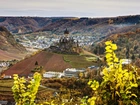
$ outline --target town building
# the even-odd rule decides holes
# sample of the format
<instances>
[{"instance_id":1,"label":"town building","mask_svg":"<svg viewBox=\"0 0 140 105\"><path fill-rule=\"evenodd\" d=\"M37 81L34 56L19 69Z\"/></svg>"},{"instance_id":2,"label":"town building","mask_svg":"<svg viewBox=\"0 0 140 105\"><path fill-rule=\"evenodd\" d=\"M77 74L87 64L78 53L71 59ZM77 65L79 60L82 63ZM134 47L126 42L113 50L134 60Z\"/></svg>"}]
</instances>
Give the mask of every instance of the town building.
<instances>
[{"instance_id":1,"label":"town building","mask_svg":"<svg viewBox=\"0 0 140 105\"><path fill-rule=\"evenodd\" d=\"M63 71L64 75L64 77L74 77L78 78L80 73L84 73L85 71L85 69L81 69L71 68L67 68L67 69Z\"/></svg>"},{"instance_id":2,"label":"town building","mask_svg":"<svg viewBox=\"0 0 140 105\"><path fill-rule=\"evenodd\" d=\"M47 71L49 72L45 72L43 75L44 78L56 78L54 77L59 78L60 78L64 76L63 73L59 72Z\"/></svg>"}]
</instances>

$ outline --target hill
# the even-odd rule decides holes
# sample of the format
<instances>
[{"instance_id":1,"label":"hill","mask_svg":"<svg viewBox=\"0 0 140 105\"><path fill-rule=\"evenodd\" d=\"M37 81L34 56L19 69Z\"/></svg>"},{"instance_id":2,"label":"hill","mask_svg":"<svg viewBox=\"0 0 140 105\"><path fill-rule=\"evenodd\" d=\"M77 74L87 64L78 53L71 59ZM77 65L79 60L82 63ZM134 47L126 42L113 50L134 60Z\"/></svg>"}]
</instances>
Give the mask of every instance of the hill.
<instances>
[{"instance_id":1,"label":"hill","mask_svg":"<svg viewBox=\"0 0 140 105\"><path fill-rule=\"evenodd\" d=\"M118 45L118 50L117 54L122 56L119 57L123 58L121 57L125 58L129 58L133 60L133 59L138 58L139 58L140 52L140 46L139 48L140 42L140 28L134 31L129 31L125 33L117 34L113 35L108 38L108 40L111 40Z\"/></svg>"},{"instance_id":2,"label":"hill","mask_svg":"<svg viewBox=\"0 0 140 105\"><path fill-rule=\"evenodd\" d=\"M16 73L20 75L28 75L33 73L32 70L38 66L42 66L43 68L43 70L48 71L59 71L57 72L65 70L67 68L85 68L94 64L92 61L88 61L86 58L86 56L82 55L76 55L60 54L52 53L45 51L41 51L41 52L26 59L21 61L14 65L4 72L4 74L8 75L12 75ZM91 56L93 57L94 56L92 55L88 57L92 57ZM37 66L36 64L37 61Z\"/></svg>"},{"instance_id":3,"label":"hill","mask_svg":"<svg viewBox=\"0 0 140 105\"><path fill-rule=\"evenodd\" d=\"M19 60L23 59L26 55L26 53L16 54L18 53L11 53L6 51L0 50L0 61L3 61L14 60L14 59Z\"/></svg>"},{"instance_id":4,"label":"hill","mask_svg":"<svg viewBox=\"0 0 140 105\"><path fill-rule=\"evenodd\" d=\"M139 48L140 42L140 28L139 28L135 30L132 28L130 31L122 33L114 34L104 40L103 40L99 43L97 45L93 45L92 48L91 48L94 53L97 54L103 55L104 53L105 43L104 45L105 41L110 40L114 41L112 42L116 44L117 44L118 48L117 52L116 50L117 56L119 56L119 58L128 58L133 60L137 60L135 59L140 58L140 46Z\"/></svg>"},{"instance_id":5,"label":"hill","mask_svg":"<svg viewBox=\"0 0 140 105\"><path fill-rule=\"evenodd\" d=\"M0 44L0 48L1 50L10 52L15 53L19 53L26 52L26 49L20 44L16 42L12 34L4 27L0 27L0 41L1 39Z\"/></svg>"},{"instance_id":6,"label":"hill","mask_svg":"<svg viewBox=\"0 0 140 105\"><path fill-rule=\"evenodd\" d=\"M22 53L23 55L26 51L25 47L24 47L20 44L16 42L12 34L4 27L0 27L0 60L16 59L22 58Z\"/></svg>"}]
</instances>

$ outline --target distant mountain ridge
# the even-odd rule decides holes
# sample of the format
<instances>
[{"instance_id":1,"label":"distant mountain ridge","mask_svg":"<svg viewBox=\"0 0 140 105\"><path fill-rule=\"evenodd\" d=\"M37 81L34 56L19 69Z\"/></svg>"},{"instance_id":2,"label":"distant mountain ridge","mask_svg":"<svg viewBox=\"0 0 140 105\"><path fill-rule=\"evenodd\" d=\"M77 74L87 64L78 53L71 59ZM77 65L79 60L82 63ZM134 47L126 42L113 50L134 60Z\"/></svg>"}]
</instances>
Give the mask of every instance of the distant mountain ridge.
<instances>
[{"instance_id":1,"label":"distant mountain ridge","mask_svg":"<svg viewBox=\"0 0 140 105\"><path fill-rule=\"evenodd\" d=\"M55 34L62 34L64 29L67 28L69 29L72 34L76 34L77 33L81 34L83 33L88 35L89 34L93 34L97 33L101 34L103 33L107 34L111 34L111 32L113 32L121 27L125 27L136 24L135 25L140 23L140 15L135 15L133 16L123 16L107 18L85 18L67 17L0 17L0 26L5 26L10 32L15 33L26 33L38 31L50 31ZM115 26L117 25L122 25L120 26Z\"/></svg>"},{"instance_id":2,"label":"distant mountain ridge","mask_svg":"<svg viewBox=\"0 0 140 105\"><path fill-rule=\"evenodd\" d=\"M83 17L85 18L69 17L0 17L0 26L5 26L11 33L16 34L24 34L36 32L39 35L41 35L42 30L45 34L43 35L63 35L63 31L67 28L69 31L71 37L71 35L82 36L86 35L87 36L92 36L93 39L90 40L95 44L110 36L115 34L127 32L132 30L132 31L137 29L140 28L140 15L135 15L131 16L132 15L128 16L111 17L105 18L89 18Z\"/></svg>"}]
</instances>

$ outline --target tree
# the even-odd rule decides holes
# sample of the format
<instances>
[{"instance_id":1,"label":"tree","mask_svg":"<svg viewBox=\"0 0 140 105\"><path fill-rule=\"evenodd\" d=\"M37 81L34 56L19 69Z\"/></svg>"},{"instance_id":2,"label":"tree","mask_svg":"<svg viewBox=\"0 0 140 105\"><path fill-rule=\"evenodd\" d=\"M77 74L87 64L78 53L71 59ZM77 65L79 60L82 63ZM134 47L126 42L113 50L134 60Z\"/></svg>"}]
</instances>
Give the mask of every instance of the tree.
<instances>
[{"instance_id":1,"label":"tree","mask_svg":"<svg viewBox=\"0 0 140 105\"><path fill-rule=\"evenodd\" d=\"M38 73L34 73L33 80L29 81L29 83L27 83L25 78L24 77L18 78L20 77L16 74L13 75L14 83L13 88L12 86L12 91L14 95L14 100L15 98L16 105L35 105L34 100L35 102L36 95L38 91L39 85L40 87L41 75Z\"/></svg>"},{"instance_id":2,"label":"tree","mask_svg":"<svg viewBox=\"0 0 140 105\"><path fill-rule=\"evenodd\" d=\"M35 65L38 66L38 62L36 60Z\"/></svg>"},{"instance_id":3,"label":"tree","mask_svg":"<svg viewBox=\"0 0 140 105\"><path fill-rule=\"evenodd\" d=\"M133 54L131 57L132 61L133 60L135 59L135 55Z\"/></svg>"},{"instance_id":4,"label":"tree","mask_svg":"<svg viewBox=\"0 0 140 105\"><path fill-rule=\"evenodd\" d=\"M130 53L129 55L130 50L128 46L127 48L126 53L126 57L128 60Z\"/></svg>"}]
</instances>

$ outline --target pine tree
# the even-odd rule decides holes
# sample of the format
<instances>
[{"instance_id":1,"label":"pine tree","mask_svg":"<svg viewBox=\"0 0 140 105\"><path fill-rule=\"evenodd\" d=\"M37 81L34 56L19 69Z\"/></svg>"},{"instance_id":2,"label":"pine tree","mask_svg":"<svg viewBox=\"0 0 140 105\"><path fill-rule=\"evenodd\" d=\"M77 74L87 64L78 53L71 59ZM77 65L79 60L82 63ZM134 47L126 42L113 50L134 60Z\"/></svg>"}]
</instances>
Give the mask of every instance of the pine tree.
<instances>
[{"instance_id":1,"label":"pine tree","mask_svg":"<svg viewBox=\"0 0 140 105\"><path fill-rule=\"evenodd\" d=\"M133 60L135 59L135 55L133 54L131 57L132 61Z\"/></svg>"},{"instance_id":2,"label":"pine tree","mask_svg":"<svg viewBox=\"0 0 140 105\"><path fill-rule=\"evenodd\" d=\"M36 67L38 64L37 60L35 63Z\"/></svg>"}]
</instances>

